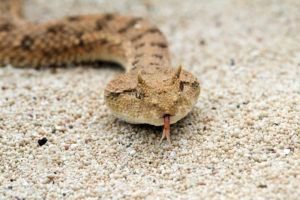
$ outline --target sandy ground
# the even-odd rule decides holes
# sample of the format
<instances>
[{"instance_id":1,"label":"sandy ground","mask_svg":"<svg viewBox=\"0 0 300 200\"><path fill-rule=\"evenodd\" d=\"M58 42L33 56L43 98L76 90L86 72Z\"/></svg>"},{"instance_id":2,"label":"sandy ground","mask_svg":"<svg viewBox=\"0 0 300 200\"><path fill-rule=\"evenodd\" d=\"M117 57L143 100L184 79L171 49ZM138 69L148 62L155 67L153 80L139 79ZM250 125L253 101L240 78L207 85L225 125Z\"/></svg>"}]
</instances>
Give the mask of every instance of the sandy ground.
<instances>
[{"instance_id":1,"label":"sandy ground","mask_svg":"<svg viewBox=\"0 0 300 200\"><path fill-rule=\"evenodd\" d=\"M0 69L0 199L122 199L241 199L299 199L300 193L300 14L300 1L234 1L151 0L147 1L91 0L80 1L72 0L56 1L29 0L26 9L28 18L35 21L42 21L61 17L68 14L113 12L140 15L148 18L157 24L167 36L170 43L175 66L181 64L196 75L201 82L202 90L201 96L194 110L189 116L172 127L173 145L170 149L166 143L158 145L162 128L131 125L115 119L109 112L104 104L103 93L106 83L116 75L123 72L118 68L106 65L98 68L92 67L61 68L56 71L49 69L38 70L28 69L17 69L10 66ZM43 138L47 138L46 145L39 146L38 141L43 142Z\"/></svg>"}]
</instances>

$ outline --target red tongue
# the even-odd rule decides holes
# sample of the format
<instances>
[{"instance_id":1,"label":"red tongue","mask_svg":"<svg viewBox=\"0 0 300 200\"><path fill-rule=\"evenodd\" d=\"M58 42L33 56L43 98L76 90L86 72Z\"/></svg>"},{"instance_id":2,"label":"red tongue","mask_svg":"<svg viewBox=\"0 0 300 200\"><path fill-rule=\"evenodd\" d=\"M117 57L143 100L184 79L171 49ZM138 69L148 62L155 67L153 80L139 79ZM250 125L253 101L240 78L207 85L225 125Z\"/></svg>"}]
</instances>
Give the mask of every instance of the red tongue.
<instances>
[{"instance_id":1,"label":"red tongue","mask_svg":"<svg viewBox=\"0 0 300 200\"><path fill-rule=\"evenodd\" d=\"M169 115L165 115L164 118L164 127L162 136L161 141L165 138L166 138L169 144L171 144L170 133L170 117Z\"/></svg>"},{"instance_id":2,"label":"red tongue","mask_svg":"<svg viewBox=\"0 0 300 200\"><path fill-rule=\"evenodd\" d=\"M170 131L170 116L169 115L165 115L164 118L164 130L166 130Z\"/></svg>"}]
</instances>

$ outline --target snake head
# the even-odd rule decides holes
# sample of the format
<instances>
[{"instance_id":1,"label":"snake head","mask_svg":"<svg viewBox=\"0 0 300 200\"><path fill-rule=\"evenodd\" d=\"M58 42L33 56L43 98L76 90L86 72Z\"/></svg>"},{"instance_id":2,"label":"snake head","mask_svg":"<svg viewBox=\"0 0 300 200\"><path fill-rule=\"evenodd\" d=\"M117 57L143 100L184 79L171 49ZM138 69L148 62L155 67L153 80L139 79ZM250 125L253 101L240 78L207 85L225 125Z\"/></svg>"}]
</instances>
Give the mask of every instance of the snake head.
<instances>
[{"instance_id":1,"label":"snake head","mask_svg":"<svg viewBox=\"0 0 300 200\"><path fill-rule=\"evenodd\" d=\"M186 116L190 111L197 100L200 92L200 87L196 77L180 67L176 69L170 68L158 68L144 69L138 72L131 72L122 75L110 82L107 87L105 93L107 105L116 116L125 120L131 123L145 123L155 125L163 125L163 120L166 115L170 116L171 125Z\"/></svg>"}]
</instances>

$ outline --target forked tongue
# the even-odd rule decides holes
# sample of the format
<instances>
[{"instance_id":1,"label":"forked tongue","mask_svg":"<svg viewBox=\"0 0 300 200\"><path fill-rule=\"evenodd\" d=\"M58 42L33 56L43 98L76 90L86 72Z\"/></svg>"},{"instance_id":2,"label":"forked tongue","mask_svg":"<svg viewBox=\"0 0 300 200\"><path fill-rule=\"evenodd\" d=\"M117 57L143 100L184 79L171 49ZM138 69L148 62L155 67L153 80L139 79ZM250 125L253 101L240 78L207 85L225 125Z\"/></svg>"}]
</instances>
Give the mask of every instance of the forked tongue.
<instances>
[{"instance_id":1,"label":"forked tongue","mask_svg":"<svg viewBox=\"0 0 300 200\"><path fill-rule=\"evenodd\" d=\"M170 115L164 115L164 124L163 133L160 141L161 143L163 139L166 138L169 144L171 144L170 133Z\"/></svg>"}]
</instances>

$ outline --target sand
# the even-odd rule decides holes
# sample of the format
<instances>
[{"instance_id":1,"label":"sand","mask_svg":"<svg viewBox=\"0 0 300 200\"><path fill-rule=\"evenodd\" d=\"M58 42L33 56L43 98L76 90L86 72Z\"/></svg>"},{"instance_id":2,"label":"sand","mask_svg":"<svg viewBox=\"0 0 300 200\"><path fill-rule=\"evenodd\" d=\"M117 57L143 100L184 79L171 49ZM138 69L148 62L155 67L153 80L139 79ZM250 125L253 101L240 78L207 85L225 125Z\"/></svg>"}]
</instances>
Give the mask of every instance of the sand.
<instances>
[{"instance_id":1,"label":"sand","mask_svg":"<svg viewBox=\"0 0 300 200\"><path fill-rule=\"evenodd\" d=\"M233 0L229 1L157 0L140 1L98 0L66 0L62 1L30 0L26 6L27 16L34 21L44 21L71 14L115 12L145 16L158 25L167 36L171 47L174 67L181 64L200 79L202 90L201 95L192 113L187 117L171 127L173 144L170 148L166 142L159 146L162 128L144 125L131 125L116 119L110 114L104 103L103 94L106 83L118 74L123 73L120 68L107 65L97 67L83 66L53 69L19 69L9 66L0 69L0 199L263 199L299 199L300 193L300 14L300 1L260 1L256 0L244 1Z\"/></svg>"}]
</instances>

